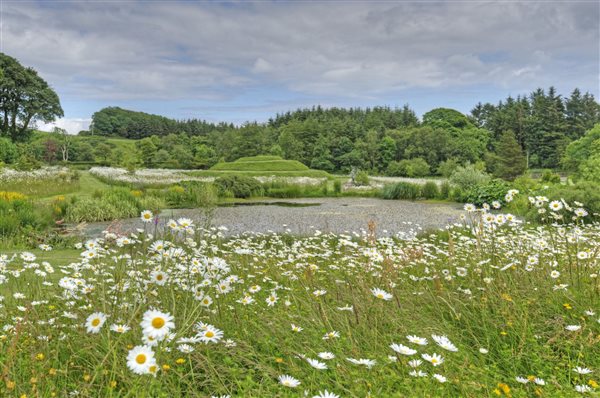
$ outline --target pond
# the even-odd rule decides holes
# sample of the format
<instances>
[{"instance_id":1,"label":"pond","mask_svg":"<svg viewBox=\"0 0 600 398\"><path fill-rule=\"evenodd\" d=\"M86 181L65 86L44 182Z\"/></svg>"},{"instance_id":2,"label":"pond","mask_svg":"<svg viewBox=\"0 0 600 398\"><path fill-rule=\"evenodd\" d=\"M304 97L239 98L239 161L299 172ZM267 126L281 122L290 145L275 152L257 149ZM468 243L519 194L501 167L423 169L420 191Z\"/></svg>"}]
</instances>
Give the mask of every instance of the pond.
<instances>
[{"instance_id":1,"label":"pond","mask_svg":"<svg viewBox=\"0 0 600 398\"><path fill-rule=\"evenodd\" d=\"M369 223L374 226L377 236L411 235L422 230L437 229L458 221L462 211L462 206L458 204L417 202L394 200L385 200L373 198L309 198L305 199L281 199L270 201L234 203L215 208L210 220L213 227L222 226L226 228L225 234L229 236L247 232L262 233L288 233L298 235L313 235L315 231L341 233L367 233ZM101 236L103 230L109 228L114 232L127 233L143 226L139 218L108 222L87 224L82 230L85 235L91 237ZM159 228L172 218L187 217L193 219L196 225L205 225L207 219L202 209L167 209L159 215Z\"/></svg>"}]
</instances>

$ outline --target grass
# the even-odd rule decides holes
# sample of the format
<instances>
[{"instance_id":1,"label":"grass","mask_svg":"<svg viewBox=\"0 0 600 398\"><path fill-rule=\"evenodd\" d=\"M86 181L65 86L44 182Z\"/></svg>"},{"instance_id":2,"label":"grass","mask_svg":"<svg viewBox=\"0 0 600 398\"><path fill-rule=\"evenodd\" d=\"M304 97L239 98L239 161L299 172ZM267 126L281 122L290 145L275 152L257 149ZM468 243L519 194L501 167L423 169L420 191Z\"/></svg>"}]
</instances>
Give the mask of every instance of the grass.
<instances>
[{"instance_id":1,"label":"grass","mask_svg":"<svg viewBox=\"0 0 600 398\"><path fill-rule=\"evenodd\" d=\"M210 170L213 171L227 171L250 172L302 172L310 170L306 165L294 160L285 160L276 156L258 156L254 157L247 157L241 158L233 162L223 162L215 164Z\"/></svg>"},{"instance_id":2,"label":"grass","mask_svg":"<svg viewBox=\"0 0 600 398\"><path fill-rule=\"evenodd\" d=\"M139 233L139 239L87 243L80 258L77 251L35 252L38 258L18 257L1 267L3 328L0 332L0 394L4 396L67 396L75 391L83 397L200 397L230 395L236 397L283 397L316 396L325 389L343 397L488 397L574 397L576 384L597 391L600 364L598 279L594 277L600 267L600 225L568 224L538 228L492 221L496 228L473 229L482 222L476 213L469 213L470 228L457 227L409 241L376 239L376 225L364 239L351 240L346 236L324 235L302 238L287 235L251 236L226 239L211 231L182 229L151 238ZM143 343L142 318L168 317L174 316L173 339L161 341L151 348L156 360L155 374L134 374L127 365L128 352ZM98 311L108 317L95 334L86 330L87 318ZM301 384L293 389L277 382L283 374L296 378ZM109 330L112 324L125 324L132 329L122 334ZM427 374L416 378L408 361L421 359L416 369ZM418 345L407 338L410 334L428 339L428 345ZM572 370L578 366L591 368L593 373L581 376ZM443 362L430 363L423 354L439 354ZM328 368L319 371L306 360L316 359ZM451 343L437 344L431 335L446 336ZM333 359L320 359L318 353L334 353ZM152 316L150 308L164 312ZM443 375L443 384L432 375ZM365 361L355 365L348 358ZM192 341L194 336L208 342ZM179 339L188 338L187 347ZM292 324L303 329L294 332Z\"/></svg>"}]
</instances>

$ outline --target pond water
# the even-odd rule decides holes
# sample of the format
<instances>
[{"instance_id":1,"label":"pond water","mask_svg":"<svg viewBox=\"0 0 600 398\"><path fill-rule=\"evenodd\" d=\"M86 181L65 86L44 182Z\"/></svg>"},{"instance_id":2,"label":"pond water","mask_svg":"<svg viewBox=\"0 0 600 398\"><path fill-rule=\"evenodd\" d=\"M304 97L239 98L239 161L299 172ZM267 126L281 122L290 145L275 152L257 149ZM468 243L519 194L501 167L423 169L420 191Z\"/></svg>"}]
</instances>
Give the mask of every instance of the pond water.
<instances>
[{"instance_id":1,"label":"pond water","mask_svg":"<svg viewBox=\"0 0 600 398\"><path fill-rule=\"evenodd\" d=\"M462 211L461 204L429 203L369 198L315 198L313 199L283 199L271 201L234 203L216 208L210 218L212 227L222 226L227 228L225 235L235 235L248 232L261 233L289 233L297 235L312 235L315 231L341 233L365 233L370 222L375 226L376 236L391 236L416 233L423 230L440 228L458 221ZM83 227L83 234L89 237L101 236L103 230L109 228L114 232L127 233L143 226L139 218L115 221L117 222L90 223ZM187 217L193 219L196 225L206 225L207 217L201 209L168 209L160 213L158 227L161 228L171 218Z\"/></svg>"}]
</instances>

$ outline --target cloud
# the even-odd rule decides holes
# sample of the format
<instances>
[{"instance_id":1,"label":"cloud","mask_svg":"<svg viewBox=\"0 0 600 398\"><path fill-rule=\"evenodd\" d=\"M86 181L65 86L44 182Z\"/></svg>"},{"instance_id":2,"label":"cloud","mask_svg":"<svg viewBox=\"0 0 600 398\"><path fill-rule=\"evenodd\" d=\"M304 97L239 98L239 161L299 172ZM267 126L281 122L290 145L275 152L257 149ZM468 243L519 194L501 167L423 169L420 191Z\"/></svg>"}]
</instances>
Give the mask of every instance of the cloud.
<instances>
[{"instance_id":1,"label":"cloud","mask_svg":"<svg viewBox=\"0 0 600 398\"><path fill-rule=\"evenodd\" d=\"M50 132L56 127L64 129L70 134L76 134L82 130L88 130L91 122L90 118L61 118L51 123L38 123L37 128L38 130Z\"/></svg>"},{"instance_id":2,"label":"cloud","mask_svg":"<svg viewBox=\"0 0 600 398\"><path fill-rule=\"evenodd\" d=\"M316 97L333 104L347 98L385 100L411 90L437 90L441 93L483 85L508 91L533 89L554 84L562 91L578 87L598 94L598 67L600 32L600 4L592 2L449 2L191 2L6 2L3 17L3 47L6 52L38 70L57 90L60 96L71 101L129 101L138 105L148 101L189 101L192 108L199 102L228 105L268 85L277 96Z\"/></svg>"}]
</instances>

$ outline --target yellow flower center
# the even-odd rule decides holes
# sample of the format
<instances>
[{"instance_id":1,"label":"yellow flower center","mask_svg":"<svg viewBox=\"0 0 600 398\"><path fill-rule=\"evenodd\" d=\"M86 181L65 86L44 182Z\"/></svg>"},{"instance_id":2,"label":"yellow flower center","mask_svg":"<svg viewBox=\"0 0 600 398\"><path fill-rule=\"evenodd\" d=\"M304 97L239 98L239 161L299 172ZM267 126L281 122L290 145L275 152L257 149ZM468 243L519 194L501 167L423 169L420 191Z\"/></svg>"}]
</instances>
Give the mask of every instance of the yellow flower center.
<instances>
[{"instance_id":1,"label":"yellow flower center","mask_svg":"<svg viewBox=\"0 0 600 398\"><path fill-rule=\"evenodd\" d=\"M431 363L434 364L436 364L438 362L437 359L433 358L432 360L431 358Z\"/></svg>"},{"instance_id":2,"label":"yellow flower center","mask_svg":"<svg viewBox=\"0 0 600 398\"><path fill-rule=\"evenodd\" d=\"M142 364L144 364L146 362L147 358L145 354L138 354L135 359L136 362L141 365Z\"/></svg>"},{"instance_id":3,"label":"yellow flower center","mask_svg":"<svg viewBox=\"0 0 600 398\"><path fill-rule=\"evenodd\" d=\"M158 274L156 278L156 279L160 281L160 280L164 279L163 278L162 274Z\"/></svg>"},{"instance_id":4,"label":"yellow flower center","mask_svg":"<svg viewBox=\"0 0 600 398\"><path fill-rule=\"evenodd\" d=\"M165 320L163 318L159 317L152 319L152 323L151 323L154 328L158 329L162 328L165 324Z\"/></svg>"},{"instance_id":5,"label":"yellow flower center","mask_svg":"<svg viewBox=\"0 0 600 398\"><path fill-rule=\"evenodd\" d=\"M208 331L205 333L205 337L210 338L214 337L214 333L212 331Z\"/></svg>"},{"instance_id":6,"label":"yellow flower center","mask_svg":"<svg viewBox=\"0 0 600 398\"><path fill-rule=\"evenodd\" d=\"M383 294L379 293L377 296L377 298L383 299L381 298L383 298Z\"/></svg>"},{"instance_id":7,"label":"yellow flower center","mask_svg":"<svg viewBox=\"0 0 600 398\"><path fill-rule=\"evenodd\" d=\"M97 327L100 323L102 321L98 318L96 318L92 320L91 324L93 327Z\"/></svg>"}]
</instances>

